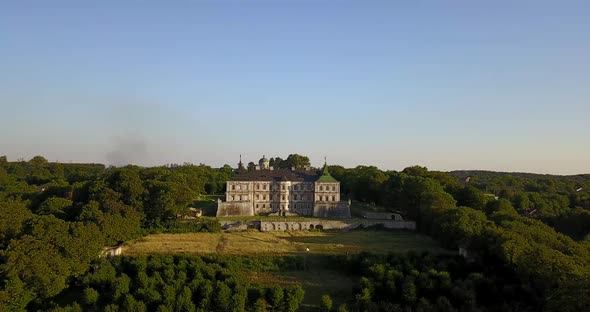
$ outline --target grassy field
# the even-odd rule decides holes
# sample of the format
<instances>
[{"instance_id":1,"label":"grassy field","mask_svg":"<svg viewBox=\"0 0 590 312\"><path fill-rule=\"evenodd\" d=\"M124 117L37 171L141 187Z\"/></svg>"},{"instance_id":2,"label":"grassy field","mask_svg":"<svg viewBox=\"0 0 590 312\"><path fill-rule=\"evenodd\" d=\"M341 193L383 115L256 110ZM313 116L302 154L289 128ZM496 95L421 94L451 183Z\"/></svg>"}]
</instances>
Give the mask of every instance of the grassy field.
<instances>
[{"instance_id":1,"label":"grassy field","mask_svg":"<svg viewBox=\"0 0 590 312\"><path fill-rule=\"evenodd\" d=\"M297 271L265 272L244 272L252 283L267 285L301 285L306 292L301 311L316 311L322 295L329 294L337 305L351 298L353 286L358 280L359 276L353 276L334 270L330 258L324 256L330 254L347 254L365 251L382 254L392 252L404 253L408 251L429 251L435 253L452 253L440 247L431 238L414 232L398 231L367 231L333 232L297 231L289 232L269 232L248 231L232 233L196 233L174 234L153 234L126 244L123 248L123 255L176 254L197 255L215 253L231 255L263 255L267 256L296 255L304 255L305 269Z\"/></svg>"},{"instance_id":2,"label":"grassy field","mask_svg":"<svg viewBox=\"0 0 590 312\"><path fill-rule=\"evenodd\" d=\"M305 231L289 232L270 232L248 231L247 232L225 233L196 233L174 234L153 234L126 244L123 248L123 255L172 254L201 254L216 253L234 255L289 255L306 253L307 254L342 254L366 251L376 253L398 252L403 253L410 250L419 251L430 251L436 253L443 253L448 252L437 245L433 240L426 236L412 232L396 231L362 231L340 232L309 232ZM308 247L310 251L306 252Z\"/></svg>"}]
</instances>

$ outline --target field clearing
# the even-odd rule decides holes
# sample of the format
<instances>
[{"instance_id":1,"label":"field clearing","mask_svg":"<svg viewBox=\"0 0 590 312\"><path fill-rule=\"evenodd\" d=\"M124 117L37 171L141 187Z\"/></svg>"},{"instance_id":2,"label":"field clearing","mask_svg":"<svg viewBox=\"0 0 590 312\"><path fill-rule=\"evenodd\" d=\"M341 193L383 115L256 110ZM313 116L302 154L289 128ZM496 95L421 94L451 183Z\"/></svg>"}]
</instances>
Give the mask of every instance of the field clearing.
<instances>
[{"instance_id":1,"label":"field clearing","mask_svg":"<svg viewBox=\"0 0 590 312\"><path fill-rule=\"evenodd\" d=\"M294 285L301 285L305 292L305 295L302 306L302 311L318 311L312 307L319 307L319 303L323 295L330 295L337 306L353 296L353 287L360 277L330 269L330 264L314 255L306 257L306 270L296 271L266 272L249 272L248 277L252 283L268 286L279 285L283 287ZM311 309L304 309L307 307L311 307Z\"/></svg>"},{"instance_id":2,"label":"field clearing","mask_svg":"<svg viewBox=\"0 0 590 312\"><path fill-rule=\"evenodd\" d=\"M419 233L400 231L367 231L333 232L298 231L288 232L269 232L248 231L232 233L194 233L172 234L153 234L127 243L123 248L123 254L128 256L158 254L192 254L197 255L215 253L231 255L285 255L308 254L340 254L357 253L363 251L382 254L391 252L404 253L411 250L419 252L428 251L435 253L449 253L451 252L442 248L430 238ZM310 251L306 253L308 247Z\"/></svg>"}]
</instances>

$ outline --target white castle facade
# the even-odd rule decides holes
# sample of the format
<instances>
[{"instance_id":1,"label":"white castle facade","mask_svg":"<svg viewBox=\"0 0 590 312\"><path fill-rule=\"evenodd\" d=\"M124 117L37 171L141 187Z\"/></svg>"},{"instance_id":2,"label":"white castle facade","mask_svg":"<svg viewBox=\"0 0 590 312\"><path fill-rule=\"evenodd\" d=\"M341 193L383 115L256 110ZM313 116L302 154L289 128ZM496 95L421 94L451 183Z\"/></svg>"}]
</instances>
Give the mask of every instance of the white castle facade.
<instances>
[{"instance_id":1,"label":"white castle facade","mask_svg":"<svg viewBox=\"0 0 590 312\"><path fill-rule=\"evenodd\" d=\"M295 215L319 217L350 218L350 203L340 199L340 183L330 175L327 164L323 169L321 175L312 170L278 169L271 168L268 160L263 156L255 170L250 171L244 170L241 160L236 176L227 182L225 201L218 201L217 216L241 216L270 215L291 216Z\"/></svg>"}]
</instances>

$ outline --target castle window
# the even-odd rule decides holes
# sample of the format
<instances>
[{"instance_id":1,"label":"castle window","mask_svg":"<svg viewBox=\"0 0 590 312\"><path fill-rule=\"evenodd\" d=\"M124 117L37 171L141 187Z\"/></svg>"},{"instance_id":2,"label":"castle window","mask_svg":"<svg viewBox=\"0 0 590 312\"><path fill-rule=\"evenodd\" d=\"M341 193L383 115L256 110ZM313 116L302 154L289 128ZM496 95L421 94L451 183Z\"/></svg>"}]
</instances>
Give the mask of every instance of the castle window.
<instances>
[{"instance_id":1,"label":"castle window","mask_svg":"<svg viewBox=\"0 0 590 312\"><path fill-rule=\"evenodd\" d=\"M332 201L335 201L335 196L332 196Z\"/></svg>"},{"instance_id":2,"label":"castle window","mask_svg":"<svg viewBox=\"0 0 590 312\"><path fill-rule=\"evenodd\" d=\"M322 191L323 191L323 186L319 186L319 190Z\"/></svg>"},{"instance_id":3,"label":"castle window","mask_svg":"<svg viewBox=\"0 0 590 312\"><path fill-rule=\"evenodd\" d=\"M259 190L260 188L260 184L256 184L256 189Z\"/></svg>"},{"instance_id":4,"label":"castle window","mask_svg":"<svg viewBox=\"0 0 590 312\"><path fill-rule=\"evenodd\" d=\"M285 190L285 185L283 185L281 186L282 190Z\"/></svg>"},{"instance_id":5,"label":"castle window","mask_svg":"<svg viewBox=\"0 0 590 312\"><path fill-rule=\"evenodd\" d=\"M232 184L232 190L235 190L235 185Z\"/></svg>"},{"instance_id":6,"label":"castle window","mask_svg":"<svg viewBox=\"0 0 590 312\"><path fill-rule=\"evenodd\" d=\"M336 191L336 187L334 184L332 187L332 191Z\"/></svg>"},{"instance_id":7,"label":"castle window","mask_svg":"<svg viewBox=\"0 0 590 312\"><path fill-rule=\"evenodd\" d=\"M256 204L256 208L259 208L259 206L260 205Z\"/></svg>"},{"instance_id":8,"label":"castle window","mask_svg":"<svg viewBox=\"0 0 590 312\"><path fill-rule=\"evenodd\" d=\"M263 200L266 200L266 195L263 195Z\"/></svg>"},{"instance_id":9,"label":"castle window","mask_svg":"<svg viewBox=\"0 0 590 312\"><path fill-rule=\"evenodd\" d=\"M283 202L285 200L285 196L283 194L282 198Z\"/></svg>"},{"instance_id":10,"label":"castle window","mask_svg":"<svg viewBox=\"0 0 590 312\"><path fill-rule=\"evenodd\" d=\"M298 200L298 196L296 195L294 195L294 200Z\"/></svg>"},{"instance_id":11,"label":"castle window","mask_svg":"<svg viewBox=\"0 0 590 312\"><path fill-rule=\"evenodd\" d=\"M267 189L267 185L265 183L263 186L263 190L266 190Z\"/></svg>"},{"instance_id":12,"label":"castle window","mask_svg":"<svg viewBox=\"0 0 590 312\"><path fill-rule=\"evenodd\" d=\"M256 195L256 199L258 200L259 199L259 195Z\"/></svg>"},{"instance_id":13,"label":"castle window","mask_svg":"<svg viewBox=\"0 0 590 312\"><path fill-rule=\"evenodd\" d=\"M262 204L262 208L266 208L266 205L264 204Z\"/></svg>"}]
</instances>

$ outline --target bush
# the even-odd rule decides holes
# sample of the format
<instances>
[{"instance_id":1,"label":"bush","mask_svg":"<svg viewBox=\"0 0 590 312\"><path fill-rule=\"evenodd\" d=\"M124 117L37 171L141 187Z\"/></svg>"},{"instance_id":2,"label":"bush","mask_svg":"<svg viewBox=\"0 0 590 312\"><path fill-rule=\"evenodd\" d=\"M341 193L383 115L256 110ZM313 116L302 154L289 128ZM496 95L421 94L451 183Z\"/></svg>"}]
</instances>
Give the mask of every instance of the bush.
<instances>
[{"instance_id":1,"label":"bush","mask_svg":"<svg viewBox=\"0 0 590 312\"><path fill-rule=\"evenodd\" d=\"M88 305L95 305L99 298L99 292L92 288L86 288L84 291L84 302Z\"/></svg>"}]
</instances>

